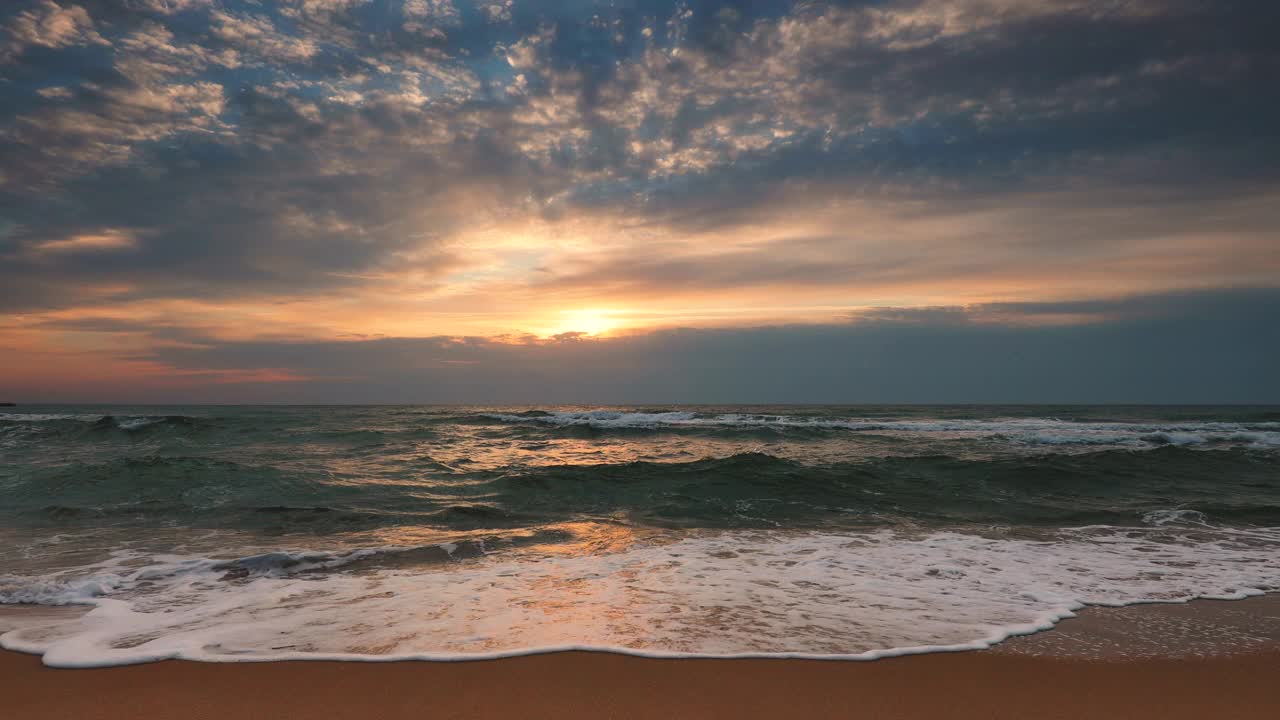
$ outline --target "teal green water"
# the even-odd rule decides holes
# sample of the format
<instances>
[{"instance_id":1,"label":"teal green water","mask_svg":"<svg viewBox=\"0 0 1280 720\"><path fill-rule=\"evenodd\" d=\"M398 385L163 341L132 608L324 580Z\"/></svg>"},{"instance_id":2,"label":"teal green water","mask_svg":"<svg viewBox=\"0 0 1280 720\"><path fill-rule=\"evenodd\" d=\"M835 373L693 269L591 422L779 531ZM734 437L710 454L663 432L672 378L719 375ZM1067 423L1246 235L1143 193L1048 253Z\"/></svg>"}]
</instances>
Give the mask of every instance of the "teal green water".
<instances>
[{"instance_id":1,"label":"teal green water","mask_svg":"<svg viewBox=\"0 0 1280 720\"><path fill-rule=\"evenodd\" d=\"M20 527L174 526L247 529L265 533L327 533L402 525L464 530L531 527L581 518L677 527L841 527L899 523L1049 525L1140 523L1147 513L1190 507L1221 523L1280 524L1280 408L945 407L453 408L411 407L16 407L0 413L0 522Z\"/></svg>"}]
</instances>

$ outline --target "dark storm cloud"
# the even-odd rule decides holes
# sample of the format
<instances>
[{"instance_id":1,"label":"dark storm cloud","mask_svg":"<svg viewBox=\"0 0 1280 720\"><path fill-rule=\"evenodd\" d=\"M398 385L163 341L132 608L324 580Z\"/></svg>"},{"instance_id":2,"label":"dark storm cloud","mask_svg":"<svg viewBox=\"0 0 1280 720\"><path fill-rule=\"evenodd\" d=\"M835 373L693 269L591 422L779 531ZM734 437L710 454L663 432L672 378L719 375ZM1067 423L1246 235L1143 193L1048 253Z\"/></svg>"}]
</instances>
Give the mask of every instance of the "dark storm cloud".
<instances>
[{"instance_id":1,"label":"dark storm cloud","mask_svg":"<svg viewBox=\"0 0 1280 720\"><path fill-rule=\"evenodd\" d=\"M190 371L285 369L314 379L268 387L252 385L194 388L177 400L232 402L247 399L293 402L653 403L782 402L840 403L927 402L1089 403L1094 402L1280 402L1280 380L1274 371L1274 358L1280 355L1280 290L1239 291L1149 296L1093 303L1056 303L873 311L848 324L704 330L683 329L610 339L574 339L505 343L483 338L395 338L340 342L236 342L159 349L150 358ZM1086 323L1043 326L1019 325L1017 316L1040 316L1089 313Z\"/></svg>"}]
</instances>

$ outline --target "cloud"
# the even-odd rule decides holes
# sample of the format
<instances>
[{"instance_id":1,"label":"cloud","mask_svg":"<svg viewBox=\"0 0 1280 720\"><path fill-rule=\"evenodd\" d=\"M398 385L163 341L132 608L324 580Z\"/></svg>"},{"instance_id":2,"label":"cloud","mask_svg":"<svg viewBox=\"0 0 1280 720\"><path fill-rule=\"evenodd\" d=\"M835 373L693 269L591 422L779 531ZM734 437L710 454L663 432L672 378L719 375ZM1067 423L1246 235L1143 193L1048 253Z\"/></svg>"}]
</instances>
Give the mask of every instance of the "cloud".
<instances>
[{"instance_id":1,"label":"cloud","mask_svg":"<svg viewBox=\"0 0 1280 720\"><path fill-rule=\"evenodd\" d=\"M318 51L316 43L312 38L291 36L281 32L268 17L248 15L237 15L216 11L211 14L210 30L214 36L260 62L279 62L286 63L303 62L313 57Z\"/></svg>"},{"instance_id":2,"label":"cloud","mask_svg":"<svg viewBox=\"0 0 1280 720\"><path fill-rule=\"evenodd\" d=\"M221 85L211 82L159 82L142 84L125 81L114 83L85 82L73 90L60 89L49 98L55 102L32 109L29 113L16 116L8 127L0 131L0 138L17 149L8 162L12 175L6 173L4 187L18 191L49 192L56 180L108 165L120 165L135 157L140 144L157 142L175 135L188 133L209 134L221 130L219 117L225 105L224 91Z\"/></svg>"},{"instance_id":3,"label":"cloud","mask_svg":"<svg viewBox=\"0 0 1280 720\"><path fill-rule=\"evenodd\" d=\"M92 44L103 45L110 44L96 31L92 18L83 7L72 4L62 6L52 0L41 0L31 7L18 11L5 28L9 40L0 46L0 62L4 62L6 57L19 54L28 46L51 48Z\"/></svg>"},{"instance_id":4,"label":"cloud","mask_svg":"<svg viewBox=\"0 0 1280 720\"><path fill-rule=\"evenodd\" d=\"M1280 7L1243 1L893 0L882 2L517 2L300 0L278 3L133 0L20 0L0 9L0 257L3 308L43 319L102 311L118 316L166 317L222 339L259 332L322 340L350 333L418 335L573 332L560 319L603 308L623 329L774 322L822 324L875 304L911 308L1095 300L1115 295L1264 285L1280 271L1276 240L1280 103L1270 88L1280 67ZM1027 324L1070 325L1093 315L1079 308L1027 319L1009 306L998 312ZM128 247L92 247L111 231L129 239Z\"/></svg>"},{"instance_id":5,"label":"cloud","mask_svg":"<svg viewBox=\"0 0 1280 720\"><path fill-rule=\"evenodd\" d=\"M1261 290L1145 296L1090 303L874 311L852 323L713 329L677 329L599 340L573 333L555 339L425 337L313 342L177 342L133 358L161 380L155 385L136 379L123 396L103 385L93 399L135 401L141 397L225 402L246 399L295 402L641 403L800 402L823 403L949 402L1031 403L1280 402L1280 386L1271 367L1280 343L1272 318L1280 311L1280 290ZM1016 316L1039 317L1064 311L1091 313L1089 322L1044 325L1019 323ZM57 388L24 386L9 378L5 393L21 399L59 399ZM58 329L116 332L129 328L119 323L83 322ZM202 376L217 379L217 385L190 383L176 392L168 380ZM286 385L252 384L253 377L270 373L293 379ZM227 388L226 378L241 378L246 384Z\"/></svg>"},{"instance_id":6,"label":"cloud","mask_svg":"<svg viewBox=\"0 0 1280 720\"><path fill-rule=\"evenodd\" d=\"M133 248L137 245L135 238L124 232L112 228L96 234L82 234L60 239L43 241L33 246L34 250L40 254L74 252L95 252Z\"/></svg>"}]
</instances>

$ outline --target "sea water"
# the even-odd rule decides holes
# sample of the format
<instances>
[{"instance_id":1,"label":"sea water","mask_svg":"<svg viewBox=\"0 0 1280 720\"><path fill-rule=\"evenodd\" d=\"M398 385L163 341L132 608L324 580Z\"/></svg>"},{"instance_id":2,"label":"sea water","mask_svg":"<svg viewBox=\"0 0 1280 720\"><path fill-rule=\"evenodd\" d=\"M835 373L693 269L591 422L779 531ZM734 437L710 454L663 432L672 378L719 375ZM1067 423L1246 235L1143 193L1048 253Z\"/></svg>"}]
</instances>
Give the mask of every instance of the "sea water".
<instances>
[{"instance_id":1,"label":"sea water","mask_svg":"<svg viewBox=\"0 0 1280 720\"><path fill-rule=\"evenodd\" d=\"M1244 597L1280 589L1280 409L1252 407L56 407L0 409L0 604L0 647L42 654L50 666L96 666L175 658L217 661L292 659L470 659L583 647L658 656L784 656L867 659L905 653L976 648L1046 628L1084 606Z\"/></svg>"}]
</instances>

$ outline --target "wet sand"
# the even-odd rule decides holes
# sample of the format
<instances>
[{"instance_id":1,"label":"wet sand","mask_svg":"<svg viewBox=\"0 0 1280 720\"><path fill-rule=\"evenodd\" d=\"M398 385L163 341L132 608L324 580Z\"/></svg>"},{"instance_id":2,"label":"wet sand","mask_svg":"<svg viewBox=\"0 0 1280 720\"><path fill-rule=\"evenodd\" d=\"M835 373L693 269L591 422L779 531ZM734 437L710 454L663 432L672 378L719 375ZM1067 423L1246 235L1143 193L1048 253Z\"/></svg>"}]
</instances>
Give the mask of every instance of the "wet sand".
<instances>
[{"instance_id":1,"label":"wet sand","mask_svg":"<svg viewBox=\"0 0 1280 720\"><path fill-rule=\"evenodd\" d=\"M563 718L1161 718L1280 718L1280 597L1270 596L1238 602L1090 610L1050 632L1012 640L990 651L913 656L869 662L781 660L655 660L600 653L565 653L489 661L450 663L362 663L300 662L217 664L174 661L94 670L56 670L42 666L38 657L0 652L0 705L4 717L38 719L211 718Z\"/></svg>"}]
</instances>

